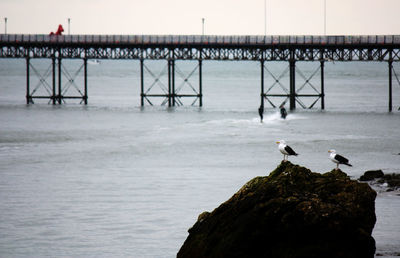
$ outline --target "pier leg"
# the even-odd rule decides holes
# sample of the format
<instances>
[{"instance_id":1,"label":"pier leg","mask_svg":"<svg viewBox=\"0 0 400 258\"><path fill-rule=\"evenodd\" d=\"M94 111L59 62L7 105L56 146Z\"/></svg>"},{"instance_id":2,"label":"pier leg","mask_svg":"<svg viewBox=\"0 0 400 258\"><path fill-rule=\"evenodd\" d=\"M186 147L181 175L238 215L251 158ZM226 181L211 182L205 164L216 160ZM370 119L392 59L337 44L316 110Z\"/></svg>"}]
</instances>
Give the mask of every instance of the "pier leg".
<instances>
[{"instance_id":1,"label":"pier leg","mask_svg":"<svg viewBox=\"0 0 400 258\"><path fill-rule=\"evenodd\" d=\"M56 61L55 57L52 57L52 102L54 106L56 103Z\"/></svg>"},{"instance_id":2,"label":"pier leg","mask_svg":"<svg viewBox=\"0 0 400 258\"><path fill-rule=\"evenodd\" d=\"M62 65L61 61L61 57L59 57L58 60L58 103L61 104L62 104L62 82L61 80L62 76L61 65Z\"/></svg>"},{"instance_id":3,"label":"pier leg","mask_svg":"<svg viewBox=\"0 0 400 258\"><path fill-rule=\"evenodd\" d=\"M171 107L172 106L171 91L172 86L171 83L171 60L168 60L168 107Z\"/></svg>"},{"instance_id":4,"label":"pier leg","mask_svg":"<svg viewBox=\"0 0 400 258\"><path fill-rule=\"evenodd\" d=\"M87 58L84 58L84 97L83 95L84 100L84 104L87 105L88 103L88 93L87 76Z\"/></svg>"},{"instance_id":5,"label":"pier leg","mask_svg":"<svg viewBox=\"0 0 400 258\"><path fill-rule=\"evenodd\" d=\"M325 97L324 90L324 61L322 61L320 62L321 66L321 95L320 93L321 101L321 109L323 110L325 109L325 105L324 98Z\"/></svg>"},{"instance_id":6,"label":"pier leg","mask_svg":"<svg viewBox=\"0 0 400 258\"><path fill-rule=\"evenodd\" d=\"M389 98L388 111L391 112L392 112L392 73L393 65L391 60L388 62L389 66Z\"/></svg>"},{"instance_id":7,"label":"pier leg","mask_svg":"<svg viewBox=\"0 0 400 258\"><path fill-rule=\"evenodd\" d=\"M296 107L296 95L295 78L295 62L294 60L290 60L289 62L290 66L290 110L294 110Z\"/></svg>"},{"instance_id":8,"label":"pier leg","mask_svg":"<svg viewBox=\"0 0 400 258\"><path fill-rule=\"evenodd\" d=\"M140 59L140 72L141 88L141 95L140 93L141 99L141 105L143 108L144 104L144 66L143 68L144 64L144 60L142 59Z\"/></svg>"},{"instance_id":9,"label":"pier leg","mask_svg":"<svg viewBox=\"0 0 400 258\"><path fill-rule=\"evenodd\" d=\"M171 75L172 83L172 104L174 107L176 103L175 100L175 96L176 98L175 93L175 60L171 60L171 69L172 77Z\"/></svg>"},{"instance_id":10,"label":"pier leg","mask_svg":"<svg viewBox=\"0 0 400 258\"><path fill-rule=\"evenodd\" d=\"M260 107L263 111L264 109L264 60L261 60L261 92L260 96L261 98Z\"/></svg>"},{"instance_id":11,"label":"pier leg","mask_svg":"<svg viewBox=\"0 0 400 258\"><path fill-rule=\"evenodd\" d=\"M168 107L175 106L175 60L171 59L172 60L168 60Z\"/></svg>"},{"instance_id":12,"label":"pier leg","mask_svg":"<svg viewBox=\"0 0 400 258\"><path fill-rule=\"evenodd\" d=\"M26 104L30 104L33 103L31 98L30 91L30 59L28 56L26 59Z\"/></svg>"},{"instance_id":13,"label":"pier leg","mask_svg":"<svg viewBox=\"0 0 400 258\"><path fill-rule=\"evenodd\" d=\"M202 61L203 60L199 59L199 105L201 108L203 104L202 99Z\"/></svg>"}]
</instances>

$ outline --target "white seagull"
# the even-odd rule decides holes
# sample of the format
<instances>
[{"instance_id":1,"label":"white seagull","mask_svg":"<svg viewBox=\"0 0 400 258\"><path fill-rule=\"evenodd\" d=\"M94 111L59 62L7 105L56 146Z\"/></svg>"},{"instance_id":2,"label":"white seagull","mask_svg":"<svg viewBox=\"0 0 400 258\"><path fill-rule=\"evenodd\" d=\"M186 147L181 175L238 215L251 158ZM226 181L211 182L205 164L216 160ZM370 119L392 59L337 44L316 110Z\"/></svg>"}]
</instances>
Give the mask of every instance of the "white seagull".
<instances>
[{"instance_id":1,"label":"white seagull","mask_svg":"<svg viewBox=\"0 0 400 258\"><path fill-rule=\"evenodd\" d=\"M330 157L331 161L337 164L336 170L340 169L339 168L339 164L343 164L349 166L353 166L348 162L350 161L346 158L338 154L336 154L336 151L332 149L332 150L327 151L330 153Z\"/></svg>"},{"instance_id":2,"label":"white seagull","mask_svg":"<svg viewBox=\"0 0 400 258\"><path fill-rule=\"evenodd\" d=\"M278 147L280 151L284 156L284 157L283 161L286 161L288 157L289 156L293 155L295 156L299 155L289 146L288 146L284 140L280 140L280 141L275 142L280 145Z\"/></svg>"}]
</instances>

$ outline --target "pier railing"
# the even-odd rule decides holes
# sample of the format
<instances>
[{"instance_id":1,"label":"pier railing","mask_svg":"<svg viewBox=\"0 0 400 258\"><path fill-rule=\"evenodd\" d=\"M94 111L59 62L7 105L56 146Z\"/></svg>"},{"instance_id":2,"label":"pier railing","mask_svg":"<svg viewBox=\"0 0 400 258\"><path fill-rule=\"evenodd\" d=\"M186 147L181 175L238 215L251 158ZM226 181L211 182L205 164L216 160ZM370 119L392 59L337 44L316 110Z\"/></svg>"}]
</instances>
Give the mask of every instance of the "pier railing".
<instances>
[{"instance_id":1,"label":"pier railing","mask_svg":"<svg viewBox=\"0 0 400 258\"><path fill-rule=\"evenodd\" d=\"M2 44L17 45L39 45L43 44L57 46L96 46L100 45L115 46L163 46L167 47L184 46L217 46L222 47L226 46L239 47L261 47L304 46L323 46L330 47L334 46L361 47L371 47L383 45L388 46L400 46L400 35L376 35L354 36L256 36L226 36L206 35L202 36L196 35L98 35L57 35L17 34L0 34L0 41Z\"/></svg>"}]
</instances>

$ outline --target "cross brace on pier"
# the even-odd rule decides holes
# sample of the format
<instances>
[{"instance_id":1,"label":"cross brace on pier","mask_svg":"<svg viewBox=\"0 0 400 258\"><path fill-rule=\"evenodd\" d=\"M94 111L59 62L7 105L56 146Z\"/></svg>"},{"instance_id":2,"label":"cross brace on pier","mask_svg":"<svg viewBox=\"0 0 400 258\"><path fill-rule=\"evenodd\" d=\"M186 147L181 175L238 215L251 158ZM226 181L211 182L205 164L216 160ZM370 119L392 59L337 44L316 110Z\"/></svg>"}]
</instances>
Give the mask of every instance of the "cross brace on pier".
<instances>
[{"instance_id":1,"label":"cross brace on pier","mask_svg":"<svg viewBox=\"0 0 400 258\"><path fill-rule=\"evenodd\" d=\"M273 108L284 105L289 101L290 110L295 110L297 102L301 107L305 109L309 109L313 108L316 103L320 100L321 104L321 109L324 110L325 108L324 77L324 61L320 61L320 65L308 78L298 69L296 69L295 61L290 61L288 68L283 71L279 77L275 76L266 66L264 61L261 61L261 107L264 108L264 103L266 99ZM311 83L311 79L320 71L321 77L321 86L320 91ZM273 84L265 91L265 81L264 77L265 71L273 78ZM289 90L280 81L289 71ZM296 89L296 74L299 74L304 81L304 82L300 87ZM308 97L314 98L314 101L308 106L299 98ZM276 97L284 100L277 105L270 99ZM313 93L300 93L307 86L313 90ZM270 93L275 88L280 88L283 93Z\"/></svg>"},{"instance_id":2,"label":"cross brace on pier","mask_svg":"<svg viewBox=\"0 0 400 258\"><path fill-rule=\"evenodd\" d=\"M33 104L35 99L49 99L49 103L56 104L62 104L67 99L81 99L81 103L88 104L87 71L87 59L83 58L83 63L74 74L70 74L67 69L62 63L62 58L53 56L51 64L43 75L38 71L32 63L30 57L26 57L26 104ZM83 67L84 88L82 92L75 83L75 80L81 71ZM31 90L31 79L30 72L32 69L34 73L39 79L39 81L35 87ZM74 95L72 96L67 94L71 87L74 88L79 95ZM43 93L47 93L47 95L35 95L41 87L45 90ZM62 74L67 80L63 88L62 81ZM47 81L51 74L51 83L47 82Z\"/></svg>"},{"instance_id":3,"label":"cross brace on pier","mask_svg":"<svg viewBox=\"0 0 400 258\"><path fill-rule=\"evenodd\" d=\"M199 99L199 104L200 108L203 104L202 96L202 60L198 60L198 64L187 76L177 67L174 59L169 59L167 63L167 69L164 68L158 76L153 73L149 67L144 64L144 59L140 60L141 106L144 106L146 100L150 105L154 105L150 100L150 98L165 98L161 103L162 106L168 103L169 107L175 106L179 106L183 105L182 98L194 98L194 101L190 104L193 106ZM196 71L197 69L199 76L199 82L198 80L199 87L197 91L189 80ZM153 82L149 86L148 88L145 88L144 78L145 70L153 78ZM160 77L161 77L165 74L164 70L167 70L167 76L168 82L166 86L160 81ZM183 80L181 84L176 87L176 80L175 75L178 74ZM181 93L182 89L186 86L190 88L191 93ZM162 93L151 93L157 85L161 92Z\"/></svg>"}]
</instances>

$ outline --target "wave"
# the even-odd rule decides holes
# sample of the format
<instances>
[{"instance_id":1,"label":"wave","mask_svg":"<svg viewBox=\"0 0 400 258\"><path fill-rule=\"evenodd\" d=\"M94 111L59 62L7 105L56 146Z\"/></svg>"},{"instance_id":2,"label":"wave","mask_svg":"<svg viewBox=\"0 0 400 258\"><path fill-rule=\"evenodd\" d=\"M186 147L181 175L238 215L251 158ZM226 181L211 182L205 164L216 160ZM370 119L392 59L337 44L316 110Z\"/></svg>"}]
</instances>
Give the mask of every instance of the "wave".
<instances>
[{"instance_id":1,"label":"wave","mask_svg":"<svg viewBox=\"0 0 400 258\"><path fill-rule=\"evenodd\" d=\"M307 117L296 114L290 114L284 119L280 117L280 113L276 112L265 115L261 124L260 119L259 117L245 118L233 118L217 119L213 120L205 121L201 124L212 125L221 125L230 126L251 125L261 125L276 124L288 121L303 119L307 119Z\"/></svg>"}]
</instances>

